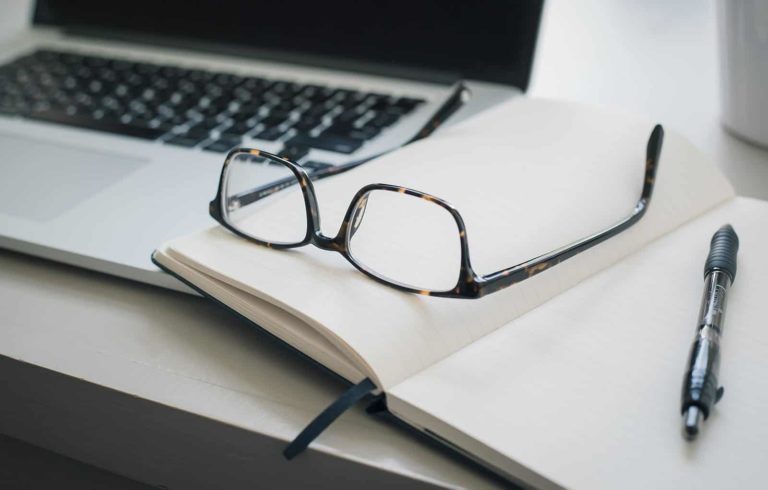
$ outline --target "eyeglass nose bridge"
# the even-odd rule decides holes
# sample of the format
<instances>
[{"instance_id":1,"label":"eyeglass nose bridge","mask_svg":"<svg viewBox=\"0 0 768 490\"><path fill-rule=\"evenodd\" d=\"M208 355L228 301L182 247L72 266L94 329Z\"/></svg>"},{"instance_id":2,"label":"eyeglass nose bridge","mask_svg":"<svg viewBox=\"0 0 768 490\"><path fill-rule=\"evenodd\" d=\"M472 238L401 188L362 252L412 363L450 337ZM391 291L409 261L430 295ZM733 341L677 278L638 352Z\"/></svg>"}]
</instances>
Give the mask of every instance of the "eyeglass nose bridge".
<instances>
[{"instance_id":1,"label":"eyeglass nose bridge","mask_svg":"<svg viewBox=\"0 0 768 490\"><path fill-rule=\"evenodd\" d=\"M344 254L346 253L346 247L344 241L338 237L328 237L318 230L317 230L311 236L310 243L323 250L334 251Z\"/></svg>"},{"instance_id":2,"label":"eyeglass nose bridge","mask_svg":"<svg viewBox=\"0 0 768 490\"><path fill-rule=\"evenodd\" d=\"M349 240L358 230L362 222L368 202L368 196L372 190L379 187L379 185L368 185L359 191L353 199L345 215L344 219L336 236L332 237L324 235L320 229L319 222L319 216L313 216L314 226L309 241L312 244L324 250L335 251L340 253L345 256L349 256Z\"/></svg>"}]
</instances>

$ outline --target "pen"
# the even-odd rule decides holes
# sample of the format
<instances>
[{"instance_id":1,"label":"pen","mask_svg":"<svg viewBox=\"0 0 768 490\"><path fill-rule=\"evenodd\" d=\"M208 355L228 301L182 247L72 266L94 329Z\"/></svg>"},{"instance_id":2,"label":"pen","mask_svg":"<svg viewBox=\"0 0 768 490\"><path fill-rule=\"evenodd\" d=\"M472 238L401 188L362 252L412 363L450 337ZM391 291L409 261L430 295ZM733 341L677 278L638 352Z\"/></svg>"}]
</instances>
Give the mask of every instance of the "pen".
<instances>
[{"instance_id":1,"label":"pen","mask_svg":"<svg viewBox=\"0 0 768 490\"><path fill-rule=\"evenodd\" d=\"M711 408L723 395L724 390L717 380L720 362L720 341L723 331L727 291L735 279L737 265L736 258L739 245L738 237L731 225L724 225L712 236L709 254L704 267L705 285L696 333L690 353L687 370L683 382L682 395L683 437L690 441L697 437L702 418L707 420Z\"/></svg>"}]
</instances>

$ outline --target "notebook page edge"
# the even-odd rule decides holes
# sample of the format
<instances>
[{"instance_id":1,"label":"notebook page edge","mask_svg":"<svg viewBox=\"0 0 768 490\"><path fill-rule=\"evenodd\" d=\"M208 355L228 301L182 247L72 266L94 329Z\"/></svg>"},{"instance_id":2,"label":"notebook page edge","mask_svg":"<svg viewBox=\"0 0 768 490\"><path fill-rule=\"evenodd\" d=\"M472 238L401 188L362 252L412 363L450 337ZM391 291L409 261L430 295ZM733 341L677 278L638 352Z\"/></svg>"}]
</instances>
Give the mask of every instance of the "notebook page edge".
<instances>
[{"instance_id":1,"label":"notebook page edge","mask_svg":"<svg viewBox=\"0 0 768 490\"><path fill-rule=\"evenodd\" d=\"M279 306L257 297L251 296L238 288L205 274L186 264L174 256L171 250L165 246L157 249L153 257L160 263L246 318L344 378L353 383L361 381L366 375L353 362L330 341L309 325ZM259 314L255 314L254 301L263 302ZM313 340L307 340L307 331L312 336L318 336ZM269 314L263 310L272 308L276 310ZM288 323L294 323L293 327L285 328Z\"/></svg>"}]
</instances>

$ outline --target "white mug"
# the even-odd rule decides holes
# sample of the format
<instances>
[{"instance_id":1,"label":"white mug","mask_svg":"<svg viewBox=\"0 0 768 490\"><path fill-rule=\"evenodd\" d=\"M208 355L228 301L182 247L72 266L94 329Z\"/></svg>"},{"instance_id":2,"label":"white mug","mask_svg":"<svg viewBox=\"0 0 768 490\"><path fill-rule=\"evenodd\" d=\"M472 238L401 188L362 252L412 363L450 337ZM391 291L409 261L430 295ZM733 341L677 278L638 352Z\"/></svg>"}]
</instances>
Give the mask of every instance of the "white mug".
<instances>
[{"instance_id":1,"label":"white mug","mask_svg":"<svg viewBox=\"0 0 768 490\"><path fill-rule=\"evenodd\" d=\"M733 133L747 141L768 147L768 0L719 0L718 5L718 19L720 52L722 119L724 126Z\"/></svg>"}]
</instances>

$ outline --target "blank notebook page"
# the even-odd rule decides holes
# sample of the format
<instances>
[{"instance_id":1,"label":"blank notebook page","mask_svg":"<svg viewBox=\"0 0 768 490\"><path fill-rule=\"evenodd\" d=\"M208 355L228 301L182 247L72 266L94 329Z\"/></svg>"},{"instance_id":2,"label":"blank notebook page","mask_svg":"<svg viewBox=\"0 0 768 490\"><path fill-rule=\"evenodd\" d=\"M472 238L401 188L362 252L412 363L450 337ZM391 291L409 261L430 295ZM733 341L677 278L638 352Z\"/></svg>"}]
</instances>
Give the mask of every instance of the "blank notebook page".
<instances>
[{"instance_id":1,"label":"blank notebook page","mask_svg":"<svg viewBox=\"0 0 768 490\"><path fill-rule=\"evenodd\" d=\"M763 311L768 290L768 203L739 197L678 230L390 390L387 397L390 409L418 425L424 424L505 471L521 476L536 486L553 487L552 483L575 489L656 488L756 488L765 484L768 459L768 330ZM688 443L681 437L680 392L703 289L703 268L712 234L725 223L732 223L740 238L737 278L729 292L722 347L722 362L719 380L726 390L695 442Z\"/></svg>"}]
</instances>

